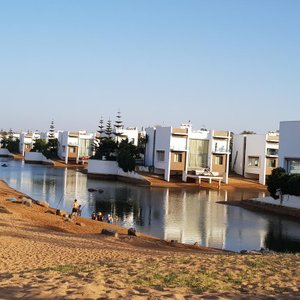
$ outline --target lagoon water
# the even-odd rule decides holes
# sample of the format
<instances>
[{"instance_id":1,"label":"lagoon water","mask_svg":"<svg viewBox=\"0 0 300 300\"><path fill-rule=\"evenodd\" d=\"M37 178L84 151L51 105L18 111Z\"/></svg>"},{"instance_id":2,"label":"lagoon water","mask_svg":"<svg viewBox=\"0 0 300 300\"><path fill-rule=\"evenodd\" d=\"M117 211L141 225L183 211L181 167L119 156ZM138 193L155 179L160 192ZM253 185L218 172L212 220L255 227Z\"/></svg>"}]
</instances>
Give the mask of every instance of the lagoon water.
<instances>
[{"instance_id":1,"label":"lagoon water","mask_svg":"<svg viewBox=\"0 0 300 300\"><path fill-rule=\"evenodd\" d=\"M104 215L111 213L115 218L117 224L127 227L134 227L139 231L168 240L176 240L180 242L192 244L196 242L204 246L236 251L258 249L262 247L277 251L300 252L300 220L299 222L280 216L254 212L242 208L220 204L216 202L237 199L245 199L264 196L263 193L251 192L232 192L209 190L200 188L195 190L141 187L136 185L115 181L107 181L91 179L77 170L65 169L57 169L47 166L31 164L26 164L22 161L9 160L1 157L0 162L5 162L9 167L0 167L0 179L4 180L12 187L38 200L46 200L53 207L71 211L72 202L76 197L83 206L82 216L89 217L93 211L101 211ZM104 193L94 192L88 192L88 188L102 189Z\"/></svg>"}]
</instances>

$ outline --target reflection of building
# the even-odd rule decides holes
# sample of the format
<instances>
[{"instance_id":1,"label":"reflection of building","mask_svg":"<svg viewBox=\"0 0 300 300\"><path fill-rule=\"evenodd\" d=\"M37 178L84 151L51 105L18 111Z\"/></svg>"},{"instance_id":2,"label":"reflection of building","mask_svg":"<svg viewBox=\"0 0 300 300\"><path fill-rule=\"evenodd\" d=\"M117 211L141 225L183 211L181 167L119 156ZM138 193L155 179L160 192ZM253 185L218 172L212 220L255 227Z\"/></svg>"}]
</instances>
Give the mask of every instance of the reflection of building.
<instances>
[{"instance_id":1,"label":"reflection of building","mask_svg":"<svg viewBox=\"0 0 300 300\"><path fill-rule=\"evenodd\" d=\"M67 163L70 161L73 161L77 163L86 161L90 155L91 157L92 151L92 146L94 139L94 135L85 131L78 131L74 132L68 131L59 132L58 139L58 156Z\"/></svg>"},{"instance_id":2,"label":"reflection of building","mask_svg":"<svg viewBox=\"0 0 300 300\"><path fill-rule=\"evenodd\" d=\"M279 156L279 166L284 168L288 173L295 173L300 174L300 121L286 121L284 122L280 122L280 133Z\"/></svg>"},{"instance_id":3,"label":"reflection of building","mask_svg":"<svg viewBox=\"0 0 300 300\"><path fill-rule=\"evenodd\" d=\"M206 168L215 173L213 175L223 176L223 181L227 183L228 177L228 172L230 132L226 131L202 130L192 130L191 124L183 125L179 128L168 127L146 128L147 142L145 156L145 165L153 168L154 173L163 174L166 181L170 181L170 176L175 175L180 175L184 181L187 173Z\"/></svg>"},{"instance_id":4,"label":"reflection of building","mask_svg":"<svg viewBox=\"0 0 300 300\"><path fill-rule=\"evenodd\" d=\"M234 135L233 139L232 162L232 170L236 173L245 177L246 178L258 179L261 184L265 185L266 176L270 175L273 169L278 166L278 158L279 138L279 134L274 132L266 134L246 134Z\"/></svg>"}]
</instances>

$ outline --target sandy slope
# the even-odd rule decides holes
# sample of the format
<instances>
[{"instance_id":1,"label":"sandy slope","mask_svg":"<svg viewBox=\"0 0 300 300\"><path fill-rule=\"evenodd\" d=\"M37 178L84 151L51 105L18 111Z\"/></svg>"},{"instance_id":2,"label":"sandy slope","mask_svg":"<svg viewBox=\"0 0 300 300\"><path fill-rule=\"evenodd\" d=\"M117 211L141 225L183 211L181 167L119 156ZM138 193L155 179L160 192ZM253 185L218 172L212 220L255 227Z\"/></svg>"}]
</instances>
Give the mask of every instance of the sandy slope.
<instances>
[{"instance_id":1,"label":"sandy slope","mask_svg":"<svg viewBox=\"0 0 300 300\"><path fill-rule=\"evenodd\" d=\"M291 254L258 256L232 254L205 248L170 244L153 238L145 237L127 237L125 229L115 226L78 217L71 223L58 216L46 213L47 209L37 205L29 207L19 203L12 203L6 198L21 195L0 182L0 205L13 213L0 213L0 299L165 299L241 299L275 297L281 299L300 299L300 256ZM121 235L118 239L98 234L103 227L116 229ZM76 222L80 222L82 226L76 225Z\"/></svg>"}]
</instances>

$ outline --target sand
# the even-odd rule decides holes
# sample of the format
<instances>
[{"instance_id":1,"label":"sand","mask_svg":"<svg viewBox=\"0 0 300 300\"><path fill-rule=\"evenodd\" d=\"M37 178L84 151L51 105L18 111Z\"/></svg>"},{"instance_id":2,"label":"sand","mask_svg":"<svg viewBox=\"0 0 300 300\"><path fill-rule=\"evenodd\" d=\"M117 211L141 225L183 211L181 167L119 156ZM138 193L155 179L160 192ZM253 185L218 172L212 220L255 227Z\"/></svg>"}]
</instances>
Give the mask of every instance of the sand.
<instances>
[{"instance_id":1,"label":"sand","mask_svg":"<svg viewBox=\"0 0 300 300\"><path fill-rule=\"evenodd\" d=\"M72 222L68 222L62 217L45 212L49 209L35 204L31 207L5 200L10 197L17 197L23 195L9 188L6 184L0 181L0 240L0 299L172 299L293 299L300 299L300 254L243 255L201 247L170 243L142 235L138 237L130 237L124 228L79 217L74 218ZM99 234L103 227L118 230L119 239Z\"/></svg>"}]
</instances>

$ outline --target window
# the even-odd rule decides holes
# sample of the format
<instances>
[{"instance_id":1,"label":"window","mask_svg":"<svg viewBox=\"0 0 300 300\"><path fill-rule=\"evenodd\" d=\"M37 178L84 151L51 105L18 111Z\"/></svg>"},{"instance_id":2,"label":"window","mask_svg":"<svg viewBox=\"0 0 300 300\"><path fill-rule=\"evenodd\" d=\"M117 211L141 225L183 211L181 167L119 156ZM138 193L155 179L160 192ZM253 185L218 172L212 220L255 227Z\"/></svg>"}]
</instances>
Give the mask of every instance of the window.
<instances>
[{"instance_id":1,"label":"window","mask_svg":"<svg viewBox=\"0 0 300 300\"><path fill-rule=\"evenodd\" d=\"M69 153L76 153L76 151L75 147L69 147Z\"/></svg>"},{"instance_id":2,"label":"window","mask_svg":"<svg viewBox=\"0 0 300 300\"><path fill-rule=\"evenodd\" d=\"M251 157L249 155L248 160L248 166L253 167L258 167L259 165L259 157L253 157L255 156Z\"/></svg>"},{"instance_id":3,"label":"window","mask_svg":"<svg viewBox=\"0 0 300 300\"><path fill-rule=\"evenodd\" d=\"M215 156L215 165L223 165L223 156Z\"/></svg>"},{"instance_id":4,"label":"window","mask_svg":"<svg viewBox=\"0 0 300 300\"><path fill-rule=\"evenodd\" d=\"M268 162L268 166L271 168L276 168L277 162L277 160L275 159L269 159Z\"/></svg>"},{"instance_id":5,"label":"window","mask_svg":"<svg viewBox=\"0 0 300 300\"><path fill-rule=\"evenodd\" d=\"M182 153L174 153L174 162L179 163L183 162L182 161Z\"/></svg>"},{"instance_id":6,"label":"window","mask_svg":"<svg viewBox=\"0 0 300 300\"><path fill-rule=\"evenodd\" d=\"M267 155L276 156L278 155L278 149L267 148Z\"/></svg>"},{"instance_id":7,"label":"window","mask_svg":"<svg viewBox=\"0 0 300 300\"><path fill-rule=\"evenodd\" d=\"M157 161L163 162L165 159L164 160L165 152L166 151L157 151Z\"/></svg>"},{"instance_id":8,"label":"window","mask_svg":"<svg viewBox=\"0 0 300 300\"><path fill-rule=\"evenodd\" d=\"M208 167L208 151L209 141L207 140L202 140L190 139L189 142L189 149L188 164L188 168L193 169L205 168Z\"/></svg>"},{"instance_id":9,"label":"window","mask_svg":"<svg viewBox=\"0 0 300 300\"><path fill-rule=\"evenodd\" d=\"M287 162L287 167L288 173L293 174L300 174L300 159L288 159Z\"/></svg>"}]
</instances>

